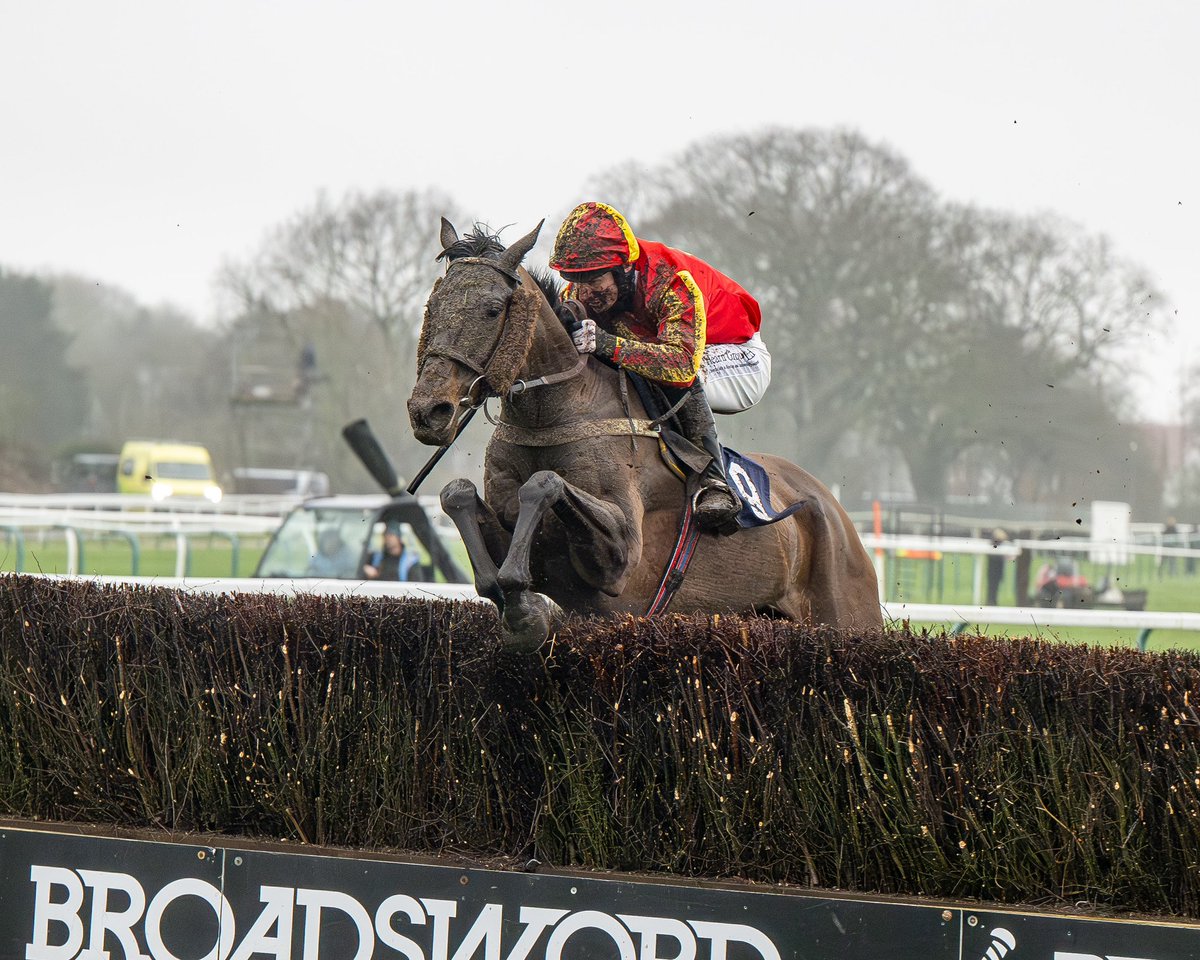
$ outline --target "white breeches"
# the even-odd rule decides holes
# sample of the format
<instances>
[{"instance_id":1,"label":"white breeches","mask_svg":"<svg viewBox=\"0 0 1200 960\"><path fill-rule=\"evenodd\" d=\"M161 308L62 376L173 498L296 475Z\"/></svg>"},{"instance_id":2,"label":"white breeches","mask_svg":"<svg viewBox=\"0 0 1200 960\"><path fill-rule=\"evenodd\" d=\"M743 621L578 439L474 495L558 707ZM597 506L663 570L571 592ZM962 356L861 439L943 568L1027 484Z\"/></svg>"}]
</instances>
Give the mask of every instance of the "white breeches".
<instances>
[{"instance_id":1,"label":"white breeches","mask_svg":"<svg viewBox=\"0 0 1200 960\"><path fill-rule=\"evenodd\" d=\"M771 378L771 356L759 334L755 333L751 339L742 344L710 344L705 349L699 374L710 406L714 413L727 414L742 412L757 403L765 393Z\"/></svg>"}]
</instances>

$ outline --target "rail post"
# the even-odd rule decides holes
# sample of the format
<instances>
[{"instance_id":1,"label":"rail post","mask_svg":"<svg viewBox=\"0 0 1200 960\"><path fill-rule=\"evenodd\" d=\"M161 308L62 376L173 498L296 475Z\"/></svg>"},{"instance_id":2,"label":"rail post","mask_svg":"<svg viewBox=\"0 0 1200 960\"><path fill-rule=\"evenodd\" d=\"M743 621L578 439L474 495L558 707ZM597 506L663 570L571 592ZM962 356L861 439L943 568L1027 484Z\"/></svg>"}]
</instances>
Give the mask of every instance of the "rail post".
<instances>
[{"instance_id":1,"label":"rail post","mask_svg":"<svg viewBox=\"0 0 1200 960\"><path fill-rule=\"evenodd\" d=\"M188 573L189 551L189 546L186 532L179 530L175 533L176 547L175 575L178 579L186 577Z\"/></svg>"},{"instance_id":2,"label":"rail post","mask_svg":"<svg viewBox=\"0 0 1200 960\"><path fill-rule=\"evenodd\" d=\"M20 528L14 527L5 527L6 541L8 542L15 543L15 563L14 572L21 573L23 570L25 555L25 541L23 533Z\"/></svg>"}]
</instances>

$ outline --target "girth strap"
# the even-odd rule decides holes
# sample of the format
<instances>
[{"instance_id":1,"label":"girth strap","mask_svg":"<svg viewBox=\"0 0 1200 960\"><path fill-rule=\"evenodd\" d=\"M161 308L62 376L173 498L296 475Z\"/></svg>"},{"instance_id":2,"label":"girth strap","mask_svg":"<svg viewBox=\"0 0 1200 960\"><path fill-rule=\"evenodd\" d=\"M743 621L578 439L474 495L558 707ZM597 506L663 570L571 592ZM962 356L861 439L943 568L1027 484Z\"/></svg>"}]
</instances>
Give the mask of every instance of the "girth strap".
<instances>
[{"instance_id":1,"label":"girth strap","mask_svg":"<svg viewBox=\"0 0 1200 960\"><path fill-rule=\"evenodd\" d=\"M695 554L700 532L694 513L693 505L699 480L694 474L686 484L684 502L676 543L668 562L656 594L649 604L645 616L652 616L664 612L682 585L689 566Z\"/></svg>"},{"instance_id":2,"label":"girth strap","mask_svg":"<svg viewBox=\"0 0 1200 960\"><path fill-rule=\"evenodd\" d=\"M577 421L564 424L538 428L522 427L501 421L497 425L493 435L494 439L519 446L536 447L556 446L585 439L606 436L636 436L660 438L660 431L648 420L610 419Z\"/></svg>"}]
</instances>

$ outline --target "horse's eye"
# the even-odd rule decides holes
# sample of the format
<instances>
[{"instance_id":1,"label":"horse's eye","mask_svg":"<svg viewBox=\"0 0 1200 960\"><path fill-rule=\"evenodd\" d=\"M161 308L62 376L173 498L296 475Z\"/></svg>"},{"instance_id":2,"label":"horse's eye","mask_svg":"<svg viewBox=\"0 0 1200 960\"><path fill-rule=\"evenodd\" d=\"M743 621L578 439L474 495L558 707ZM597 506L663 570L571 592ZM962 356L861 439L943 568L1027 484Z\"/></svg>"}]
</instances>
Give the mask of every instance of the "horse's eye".
<instances>
[{"instance_id":1,"label":"horse's eye","mask_svg":"<svg viewBox=\"0 0 1200 960\"><path fill-rule=\"evenodd\" d=\"M488 319L495 319L499 317L502 311L500 307L496 306L492 306L486 309L486 315Z\"/></svg>"}]
</instances>

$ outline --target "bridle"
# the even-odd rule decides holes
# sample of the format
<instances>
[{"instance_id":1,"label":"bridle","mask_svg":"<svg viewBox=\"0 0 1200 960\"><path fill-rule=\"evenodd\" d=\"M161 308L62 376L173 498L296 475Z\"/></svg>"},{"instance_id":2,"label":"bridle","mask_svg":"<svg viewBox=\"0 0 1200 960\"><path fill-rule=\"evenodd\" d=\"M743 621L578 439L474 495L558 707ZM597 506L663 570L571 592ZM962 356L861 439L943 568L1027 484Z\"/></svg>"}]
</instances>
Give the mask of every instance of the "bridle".
<instances>
[{"instance_id":1,"label":"bridle","mask_svg":"<svg viewBox=\"0 0 1200 960\"><path fill-rule=\"evenodd\" d=\"M406 490L412 494L450 447L480 408L484 406L489 398L499 396L489 381L489 370L503 340L509 317L512 298L522 281L515 269L510 269L500 262L486 257L469 256L452 259L447 265L446 274L457 264L474 264L486 266L499 273L513 283L503 310L503 321L498 325L495 338L482 362L476 360L453 346L428 345L421 360L422 364L431 356L442 357L471 371L475 376L466 393L457 403L452 424L453 432L449 441L438 449L414 478ZM567 369L528 380L516 380L507 390L507 397L517 397L535 388L560 383L579 375L586 367L588 356L581 353L576 364Z\"/></svg>"},{"instance_id":2,"label":"bridle","mask_svg":"<svg viewBox=\"0 0 1200 960\"><path fill-rule=\"evenodd\" d=\"M504 322L498 325L496 336L483 361L478 361L452 346L432 346L426 349L426 356L441 356L466 368L476 375L465 396L459 399L459 406L473 410L479 408L488 398L500 395L491 387L489 379L489 368L502 341L508 320L511 298L522 282L519 274L491 258L471 256L453 259L447 266L447 275L452 267L458 264L476 264L488 267L499 273L514 284L504 308ZM527 380L516 380L506 393L510 397L518 396L534 388L556 384L578 375L586 367L587 355L580 355L578 362L569 369Z\"/></svg>"},{"instance_id":3,"label":"bridle","mask_svg":"<svg viewBox=\"0 0 1200 960\"><path fill-rule=\"evenodd\" d=\"M513 284L503 309L504 321L498 324L495 337L482 362L476 360L453 345L441 346L432 345L427 348L422 363L430 356L442 357L469 370L476 375L464 396L458 400L455 417L463 408L472 413L486 402L489 397L496 395L488 382L487 369L491 364L502 341L512 297L521 281L515 270L508 269L501 263L486 257L471 256L457 258L447 263L446 274L457 264L476 264L486 266L499 273ZM461 424L455 432L456 437Z\"/></svg>"}]
</instances>

